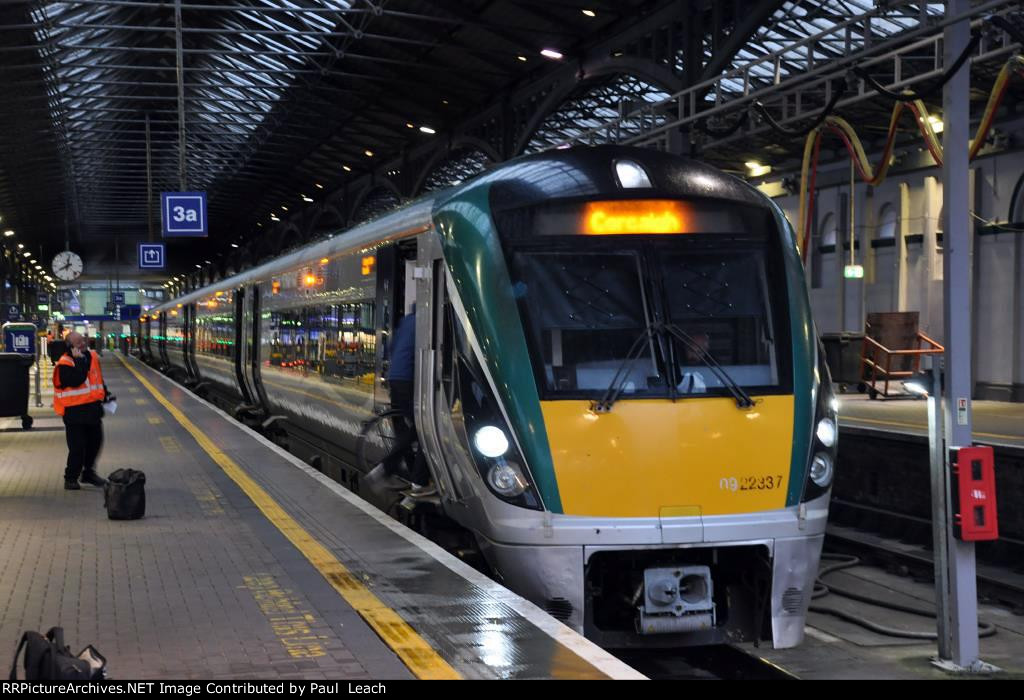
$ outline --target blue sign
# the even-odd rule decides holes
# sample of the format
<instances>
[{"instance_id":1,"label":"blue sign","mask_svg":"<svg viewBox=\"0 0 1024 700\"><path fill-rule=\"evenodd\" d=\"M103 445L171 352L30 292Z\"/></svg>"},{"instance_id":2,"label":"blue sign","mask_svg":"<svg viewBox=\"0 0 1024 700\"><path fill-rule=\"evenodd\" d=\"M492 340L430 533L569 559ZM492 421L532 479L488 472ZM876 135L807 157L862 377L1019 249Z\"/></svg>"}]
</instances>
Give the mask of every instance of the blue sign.
<instances>
[{"instance_id":1,"label":"blue sign","mask_svg":"<svg viewBox=\"0 0 1024 700\"><path fill-rule=\"evenodd\" d=\"M125 302L125 292L114 292L112 295L112 303L115 305L123 305Z\"/></svg>"},{"instance_id":2,"label":"blue sign","mask_svg":"<svg viewBox=\"0 0 1024 700\"><path fill-rule=\"evenodd\" d=\"M165 245L161 243L159 244L139 244L139 267L142 269L164 269L165 265Z\"/></svg>"},{"instance_id":3,"label":"blue sign","mask_svg":"<svg viewBox=\"0 0 1024 700\"><path fill-rule=\"evenodd\" d=\"M46 293L39 292L41 293L37 293L37 304L49 304L49 295Z\"/></svg>"},{"instance_id":4,"label":"blue sign","mask_svg":"<svg viewBox=\"0 0 1024 700\"><path fill-rule=\"evenodd\" d=\"M3 326L5 346L5 351L30 355L35 356L35 349L36 327L34 324L20 323L8 323Z\"/></svg>"},{"instance_id":5,"label":"blue sign","mask_svg":"<svg viewBox=\"0 0 1024 700\"><path fill-rule=\"evenodd\" d=\"M21 314L19 305L7 305L7 316L9 321L15 321L20 320Z\"/></svg>"},{"instance_id":6,"label":"blue sign","mask_svg":"<svg viewBox=\"0 0 1024 700\"><path fill-rule=\"evenodd\" d=\"M142 309L141 305L136 304L134 305L126 305L119 307L119 320L124 321L138 320L140 318Z\"/></svg>"},{"instance_id":7,"label":"blue sign","mask_svg":"<svg viewBox=\"0 0 1024 700\"><path fill-rule=\"evenodd\" d=\"M162 233L164 238L175 237L204 237L208 236L206 192L161 192L161 203Z\"/></svg>"}]
</instances>

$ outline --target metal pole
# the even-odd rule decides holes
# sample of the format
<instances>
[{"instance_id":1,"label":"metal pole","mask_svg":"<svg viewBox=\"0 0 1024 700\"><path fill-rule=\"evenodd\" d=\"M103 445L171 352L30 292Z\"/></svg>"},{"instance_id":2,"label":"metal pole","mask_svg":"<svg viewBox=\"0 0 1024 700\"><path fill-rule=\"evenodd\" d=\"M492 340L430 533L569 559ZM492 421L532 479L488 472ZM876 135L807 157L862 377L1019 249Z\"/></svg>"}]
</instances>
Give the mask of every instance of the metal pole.
<instances>
[{"instance_id":1,"label":"metal pole","mask_svg":"<svg viewBox=\"0 0 1024 700\"><path fill-rule=\"evenodd\" d=\"M970 248L968 132L970 120L969 101L970 71L965 65L945 84L943 98L943 131L944 256L944 294L945 358L947 406L945 414L947 445L945 452L945 481L948 487L951 470L949 459L951 449L972 444L972 425L971 406L972 384L970 295L971 291L971 252ZM955 540L947 530L950 552L950 600L951 644L949 660L961 669L980 670L975 555L974 544ZM944 31L944 63L949 66L965 48L970 38L970 21L964 20L947 25ZM960 16L970 11L971 0L947 0L946 17Z\"/></svg>"},{"instance_id":2,"label":"metal pole","mask_svg":"<svg viewBox=\"0 0 1024 700\"><path fill-rule=\"evenodd\" d=\"M148 242L152 243L154 239L153 219L152 206L153 202L152 181L152 159L151 144L150 117L148 113L145 116L146 157L147 196L147 214Z\"/></svg>"},{"instance_id":3,"label":"metal pole","mask_svg":"<svg viewBox=\"0 0 1024 700\"><path fill-rule=\"evenodd\" d=\"M186 157L185 106L183 56L182 31L182 15L181 0L175 0L175 21L177 86L178 94L177 98L179 129L179 183L180 191L187 191Z\"/></svg>"},{"instance_id":4,"label":"metal pole","mask_svg":"<svg viewBox=\"0 0 1024 700\"><path fill-rule=\"evenodd\" d=\"M948 532L949 526L942 416L942 395L939 358L933 354L931 374L932 379L927 408L931 482L933 547L936 594L938 653L940 659L951 659L950 646Z\"/></svg>"}]
</instances>

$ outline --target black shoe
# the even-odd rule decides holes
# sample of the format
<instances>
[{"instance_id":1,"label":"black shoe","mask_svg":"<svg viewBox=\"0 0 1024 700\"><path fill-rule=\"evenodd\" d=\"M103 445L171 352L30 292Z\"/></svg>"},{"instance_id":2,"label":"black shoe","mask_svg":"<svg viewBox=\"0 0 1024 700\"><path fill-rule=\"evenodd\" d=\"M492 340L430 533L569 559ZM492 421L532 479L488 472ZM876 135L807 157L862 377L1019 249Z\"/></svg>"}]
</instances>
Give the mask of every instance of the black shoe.
<instances>
[{"instance_id":1,"label":"black shoe","mask_svg":"<svg viewBox=\"0 0 1024 700\"><path fill-rule=\"evenodd\" d=\"M75 481L65 480L64 489L67 490L80 490L81 488L79 484Z\"/></svg>"},{"instance_id":2,"label":"black shoe","mask_svg":"<svg viewBox=\"0 0 1024 700\"><path fill-rule=\"evenodd\" d=\"M94 472L86 474L83 474L80 480L81 482L93 485L98 487L102 487L108 482Z\"/></svg>"}]
</instances>

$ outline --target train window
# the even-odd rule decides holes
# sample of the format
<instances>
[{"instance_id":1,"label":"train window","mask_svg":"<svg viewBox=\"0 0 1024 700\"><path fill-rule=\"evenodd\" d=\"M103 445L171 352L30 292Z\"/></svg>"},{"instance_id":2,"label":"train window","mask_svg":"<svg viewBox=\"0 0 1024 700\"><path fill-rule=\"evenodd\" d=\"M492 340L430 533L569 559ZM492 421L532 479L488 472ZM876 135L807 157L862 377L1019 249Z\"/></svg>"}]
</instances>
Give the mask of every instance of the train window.
<instances>
[{"instance_id":1,"label":"train window","mask_svg":"<svg viewBox=\"0 0 1024 700\"><path fill-rule=\"evenodd\" d=\"M622 367L627 374L622 385L622 394L663 395L665 383L656 360L654 343L645 336L650 320L641 274L640 256L636 253L591 253L548 251L520 251L513 254L514 290L528 324L534 353L543 365L543 380L547 393L592 395L604 392Z\"/></svg>"},{"instance_id":2,"label":"train window","mask_svg":"<svg viewBox=\"0 0 1024 700\"><path fill-rule=\"evenodd\" d=\"M717 361L738 385L750 387L772 386L779 382L774 359L773 333L763 252L749 249L724 252L663 251L658 257L665 294L666 316L669 322L691 337L693 342ZM680 393L703 393L714 387L723 387L721 380L706 367L694 346L674 337L672 341Z\"/></svg>"}]
</instances>

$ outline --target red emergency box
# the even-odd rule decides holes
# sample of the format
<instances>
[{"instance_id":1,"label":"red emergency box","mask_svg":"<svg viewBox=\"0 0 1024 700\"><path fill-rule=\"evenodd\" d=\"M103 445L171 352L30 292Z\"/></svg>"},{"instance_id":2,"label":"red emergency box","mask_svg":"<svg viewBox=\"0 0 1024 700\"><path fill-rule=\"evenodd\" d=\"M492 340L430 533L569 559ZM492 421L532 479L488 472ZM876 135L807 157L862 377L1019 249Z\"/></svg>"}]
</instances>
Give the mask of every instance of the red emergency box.
<instances>
[{"instance_id":1,"label":"red emergency box","mask_svg":"<svg viewBox=\"0 0 1024 700\"><path fill-rule=\"evenodd\" d=\"M963 541L982 541L998 539L997 503L993 448L989 446L970 446L954 450L952 495L954 519L953 525L955 537Z\"/></svg>"}]
</instances>

